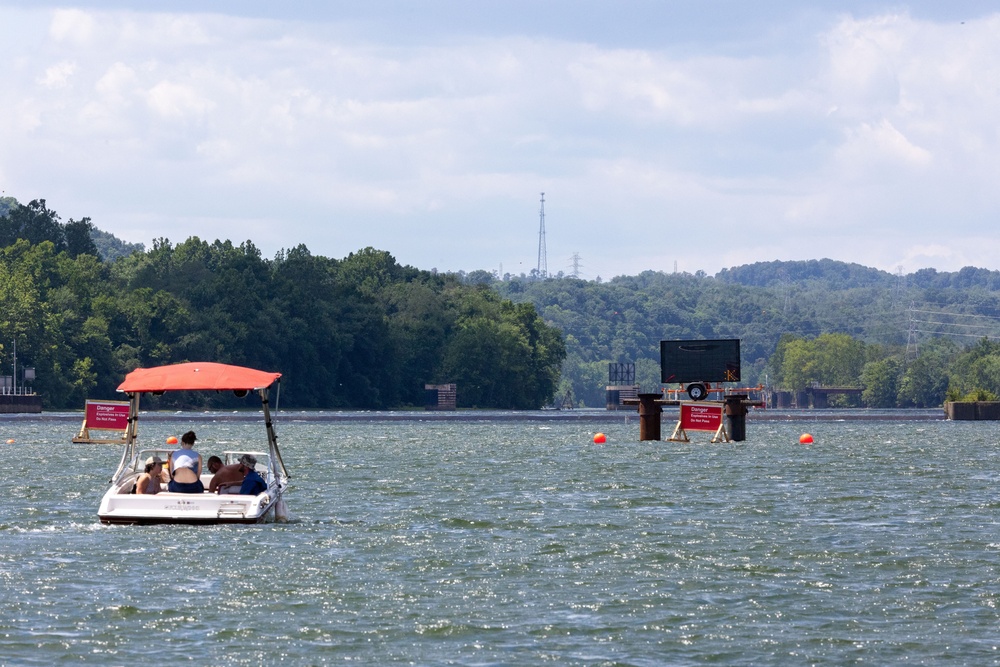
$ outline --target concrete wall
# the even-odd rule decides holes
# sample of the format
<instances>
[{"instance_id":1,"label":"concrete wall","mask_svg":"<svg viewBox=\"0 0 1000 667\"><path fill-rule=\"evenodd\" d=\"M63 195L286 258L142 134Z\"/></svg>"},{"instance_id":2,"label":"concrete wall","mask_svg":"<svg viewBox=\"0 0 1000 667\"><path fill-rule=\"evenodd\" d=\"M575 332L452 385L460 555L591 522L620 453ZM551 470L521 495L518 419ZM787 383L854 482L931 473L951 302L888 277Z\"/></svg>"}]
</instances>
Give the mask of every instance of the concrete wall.
<instances>
[{"instance_id":1,"label":"concrete wall","mask_svg":"<svg viewBox=\"0 0 1000 667\"><path fill-rule=\"evenodd\" d=\"M0 395L0 414L31 413L37 414L42 412L42 407L40 397L36 395L22 395Z\"/></svg>"},{"instance_id":2,"label":"concrete wall","mask_svg":"<svg viewBox=\"0 0 1000 667\"><path fill-rule=\"evenodd\" d=\"M1000 402L996 401L982 401L978 402L966 401L960 402L946 402L944 407L947 419L952 420L1000 420Z\"/></svg>"}]
</instances>

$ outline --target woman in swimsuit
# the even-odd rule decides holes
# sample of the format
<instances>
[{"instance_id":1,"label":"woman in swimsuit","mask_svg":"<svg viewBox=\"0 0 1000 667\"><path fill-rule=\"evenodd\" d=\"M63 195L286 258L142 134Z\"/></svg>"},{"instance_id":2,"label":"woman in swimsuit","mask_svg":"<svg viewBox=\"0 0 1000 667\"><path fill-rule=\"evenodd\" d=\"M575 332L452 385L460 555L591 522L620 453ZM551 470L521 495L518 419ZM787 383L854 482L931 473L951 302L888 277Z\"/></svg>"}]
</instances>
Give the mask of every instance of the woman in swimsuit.
<instances>
[{"instance_id":1,"label":"woman in swimsuit","mask_svg":"<svg viewBox=\"0 0 1000 667\"><path fill-rule=\"evenodd\" d=\"M200 460L197 461L185 455L183 455L171 460L171 479L166 489L171 492L188 493L196 493L200 494L204 492L203 482L199 478L195 471L195 466L200 464Z\"/></svg>"},{"instance_id":2,"label":"woman in swimsuit","mask_svg":"<svg viewBox=\"0 0 1000 667\"><path fill-rule=\"evenodd\" d=\"M158 457L154 456L146 459L145 471L138 479L136 483L136 494L158 494L161 490L161 485L162 462Z\"/></svg>"}]
</instances>

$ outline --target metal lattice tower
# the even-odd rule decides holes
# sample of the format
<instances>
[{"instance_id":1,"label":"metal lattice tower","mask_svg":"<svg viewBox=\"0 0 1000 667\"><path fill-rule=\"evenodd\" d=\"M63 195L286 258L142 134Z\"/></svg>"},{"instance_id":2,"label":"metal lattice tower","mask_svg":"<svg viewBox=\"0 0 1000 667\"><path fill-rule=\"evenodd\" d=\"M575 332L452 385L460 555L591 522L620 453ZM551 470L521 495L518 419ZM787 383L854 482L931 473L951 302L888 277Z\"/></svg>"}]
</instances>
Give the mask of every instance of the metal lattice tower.
<instances>
[{"instance_id":1,"label":"metal lattice tower","mask_svg":"<svg viewBox=\"0 0 1000 667\"><path fill-rule=\"evenodd\" d=\"M919 342L916 329L915 306L912 302L909 309L909 328L907 340L907 346L904 358L904 363L907 364L916 359L919 353Z\"/></svg>"},{"instance_id":2,"label":"metal lattice tower","mask_svg":"<svg viewBox=\"0 0 1000 667\"><path fill-rule=\"evenodd\" d=\"M545 278L547 275L547 253L545 235L544 191L541 195L540 217L537 272L539 278Z\"/></svg>"},{"instance_id":3,"label":"metal lattice tower","mask_svg":"<svg viewBox=\"0 0 1000 667\"><path fill-rule=\"evenodd\" d=\"M893 290L892 299L893 307L899 305L899 302L905 292L906 281L902 266L901 265L897 267L895 285Z\"/></svg>"}]
</instances>

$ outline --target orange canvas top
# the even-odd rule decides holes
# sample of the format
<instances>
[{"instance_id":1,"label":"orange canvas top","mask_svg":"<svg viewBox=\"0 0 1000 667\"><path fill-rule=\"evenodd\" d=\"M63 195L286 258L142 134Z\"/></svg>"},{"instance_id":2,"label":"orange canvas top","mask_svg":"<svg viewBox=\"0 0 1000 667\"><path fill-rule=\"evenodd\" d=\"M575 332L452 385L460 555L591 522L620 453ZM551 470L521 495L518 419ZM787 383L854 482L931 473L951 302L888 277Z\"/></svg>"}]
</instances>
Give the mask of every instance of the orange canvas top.
<instances>
[{"instance_id":1,"label":"orange canvas top","mask_svg":"<svg viewBox=\"0 0 1000 667\"><path fill-rule=\"evenodd\" d=\"M255 390L270 386L281 377L280 373L267 372L239 366L208 362L190 362L158 367L137 369L127 374L117 391L130 393L141 392L157 392L179 390Z\"/></svg>"}]
</instances>

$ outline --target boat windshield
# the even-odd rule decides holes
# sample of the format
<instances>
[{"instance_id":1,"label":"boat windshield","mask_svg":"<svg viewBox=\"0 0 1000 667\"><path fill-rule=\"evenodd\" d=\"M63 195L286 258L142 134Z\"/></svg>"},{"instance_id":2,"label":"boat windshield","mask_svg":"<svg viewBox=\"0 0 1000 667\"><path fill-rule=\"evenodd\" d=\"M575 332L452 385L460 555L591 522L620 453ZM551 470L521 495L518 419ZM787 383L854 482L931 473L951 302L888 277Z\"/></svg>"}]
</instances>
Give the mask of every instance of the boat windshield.
<instances>
[{"instance_id":1,"label":"boat windshield","mask_svg":"<svg viewBox=\"0 0 1000 667\"><path fill-rule=\"evenodd\" d=\"M269 454L264 452L244 451L226 451L221 454L225 465L239 463L239 459L245 454L249 454L255 457L257 462L255 468L257 471L262 473L270 469L270 458Z\"/></svg>"},{"instance_id":2,"label":"boat windshield","mask_svg":"<svg viewBox=\"0 0 1000 667\"><path fill-rule=\"evenodd\" d=\"M153 456L158 456L165 464L169 461L171 453L175 450L158 448L159 449L144 449L139 451L136 458L132 462L131 466L132 471L140 473L145 472L145 463L147 459Z\"/></svg>"}]
</instances>

